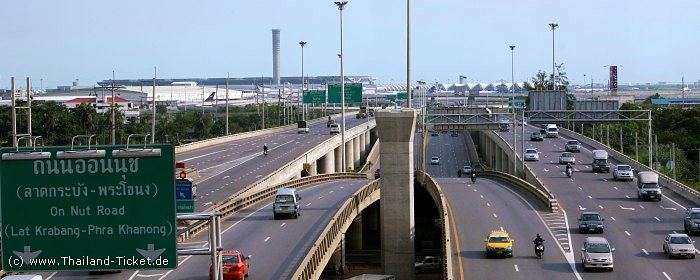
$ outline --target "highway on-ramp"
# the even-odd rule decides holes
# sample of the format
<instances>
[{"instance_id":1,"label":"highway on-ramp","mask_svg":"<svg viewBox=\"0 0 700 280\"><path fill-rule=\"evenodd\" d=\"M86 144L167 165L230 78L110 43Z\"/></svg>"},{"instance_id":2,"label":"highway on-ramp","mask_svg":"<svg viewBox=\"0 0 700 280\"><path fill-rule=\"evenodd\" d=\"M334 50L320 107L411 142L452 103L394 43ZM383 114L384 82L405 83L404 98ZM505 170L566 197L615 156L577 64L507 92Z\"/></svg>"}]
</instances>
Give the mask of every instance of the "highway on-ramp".
<instances>
[{"instance_id":1,"label":"highway on-ramp","mask_svg":"<svg viewBox=\"0 0 700 280\"><path fill-rule=\"evenodd\" d=\"M537 148L540 153L540 161L526 163L558 200L559 205L565 210L569 221L573 247L578 270L582 271L580 249L586 236L601 236L606 238L616 250L614 254L615 268L614 272L581 272L584 279L700 279L700 264L694 259L668 259L662 252L662 241L667 234L675 232L683 233L682 215L686 207L698 206L669 191L665 192L662 202L637 200L636 182L615 182L612 178L612 173L591 173L592 156L589 147L584 147L580 153L575 153L576 161L572 178L568 178L564 173L564 166L558 164L558 157L564 151L565 138L547 138L542 142L532 142L526 137L526 148ZM605 232L601 234L579 234L577 226L577 219L582 211L599 211L605 218ZM525 135L540 129L528 125ZM511 141L512 133L500 133L507 141ZM611 172L617 163L613 161L611 167Z\"/></svg>"},{"instance_id":2,"label":"highway on-ramp","mask_svg":"<svg viewBox=\"0 0 700 280\"><path fill-rule=\"evenodd\" d=\"M273 198L261 202L235 215L222 223L222 245L225 250L239 250L245 255L251 255L249 279L289 279L306 255L321 232L344 203L358 190L371 181L366 179L343 179L311 185L300 190L301 202L301 216L297 219L284 219L274 220L271 209ZM87 279L126 279L130 280L167 279L208 279L210 260L209 256L179 256L179 267L174 270L164 270L124 271L122 273L97 276L91 276L84 272L62 272L53 274L50 280ZM178 246L192 247L206 246L206 232Z\"/></svg>"},{"instance_id":3,"label":"highway on-ramp","mask_svg":"<svg viewBox=\"0 0 700 280\"><path fill-rule=\"evenodd\" d=\"M195 180L198 196L195 200L196 211L201 211L222 200L227 198L307 152L315 146L332 137L324 121L310 123L310 132L306 134L298 134L296 128L227 142L182 153L176 156L176 161L184 161L188 167L196 168L199 177ZM346 125L348 129L367 123L367 119L357 119L353 116L346 116ZM268 146L269 152L266 156L262 154L263 144ZM336 121L340 120L339 116Z\"/></svg>"},{"instance_id":4,"label":"highway on-ramp","mask_svg":"<svg viewBox=\"0 0 700 280\"><path fill-rule=\"evenodd\" d=\"M468 176L457 177L457 169L469 162L469 156L465 145L464 136L461 132L454 138L448 132L436 136L429 136L427 158L437 155L440 159L440 165L427 165L427 170L436 180L444 192L448 202L450 215L454 223L452 243L454 258L454 279L577 279L558 244L553 242L554 233L550 233L545 223L559 223L560 215L551 213L542 206L537 204L535 199L501 182L480 178L473 185ZM490 259L485 257L485 247L484 240L491 231L505 229L515 241L513 258L503 259ZM545 240L546 250L543 260L536 258L532 241L539 232ZM558 235L557 238L567 238L566 235Z\"/></svg>"}]
</instances>

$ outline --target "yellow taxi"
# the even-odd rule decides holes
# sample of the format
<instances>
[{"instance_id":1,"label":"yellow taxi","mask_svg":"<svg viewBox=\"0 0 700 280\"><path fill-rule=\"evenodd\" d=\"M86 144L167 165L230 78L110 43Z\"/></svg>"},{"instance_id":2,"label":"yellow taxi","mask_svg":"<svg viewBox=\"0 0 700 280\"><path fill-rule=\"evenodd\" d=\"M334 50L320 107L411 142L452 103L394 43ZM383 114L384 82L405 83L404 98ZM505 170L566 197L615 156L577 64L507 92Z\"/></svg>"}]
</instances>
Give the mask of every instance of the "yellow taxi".
<instances>
[{"instance_id":1,"label":"yellow taxi","mask_svg":"<svg viewBox=\"0 0 700 280\"><path fill-rule=\"evenodd\" d=\"M485 243L485 252L487 257L498 257L502 256L511 258L513 255L513 247L514 241L505 230L493 230L484 241Z\"/></svg>"}]
</instances>

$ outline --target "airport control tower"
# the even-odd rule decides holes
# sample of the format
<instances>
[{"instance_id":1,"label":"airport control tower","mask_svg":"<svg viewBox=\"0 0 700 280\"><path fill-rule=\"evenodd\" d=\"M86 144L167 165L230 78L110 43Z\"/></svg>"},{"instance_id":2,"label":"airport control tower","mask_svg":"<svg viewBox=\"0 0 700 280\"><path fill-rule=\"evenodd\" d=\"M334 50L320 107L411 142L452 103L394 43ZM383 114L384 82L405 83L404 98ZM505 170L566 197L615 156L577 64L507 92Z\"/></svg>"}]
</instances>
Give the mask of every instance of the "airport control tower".
<instances>
[{"instance_id":1,"label":"airport control tower","mask_svg":"<svg viewBox=\"0 0 700 280\"><path fill-rule=\"evenodd\" d=\"M273 62L273 81L275 85L280 86L280 29L272 29L272 40Z\"/></svg>"}]
</instances>

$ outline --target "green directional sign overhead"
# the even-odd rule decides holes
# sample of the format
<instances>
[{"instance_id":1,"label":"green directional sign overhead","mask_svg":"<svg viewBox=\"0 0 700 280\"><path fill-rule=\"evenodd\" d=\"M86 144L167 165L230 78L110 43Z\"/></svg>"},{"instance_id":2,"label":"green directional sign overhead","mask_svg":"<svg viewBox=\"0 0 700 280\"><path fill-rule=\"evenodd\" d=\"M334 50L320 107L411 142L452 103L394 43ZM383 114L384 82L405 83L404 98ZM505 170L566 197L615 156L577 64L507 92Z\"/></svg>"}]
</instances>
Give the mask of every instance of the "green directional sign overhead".
<instances>
[{"instance_id":1,"label":"green directional sign overhead","mask_svg":"<svg viewBox=\"0 0 700 280\"><path fill-rule=\"evenodd\" d=\"M172 145L155 145L147 148L137 149L120 146L98 146L86 151L71 151L69 147L43 147L32 152L18 152L13 148L0 149L0 214L2 225L2 268L7 271L159 269L174 269L177 264L176 239L174 168L174 151Z\"/></svg>"},{"instance_id":2,"label":"green directional sign overhead","mask_svg":"<svg viewBox=\"0 0 700 280\"><path fill-rule=\"evenodd\" d=\"M362 103L362 83L345 83L345 103ZM328 103L341 103L341 84L328 84Z\"/></svg>"},{"instance_id":3,"label":"green directional sign overhead","mask_svg":"<svg viewBox=\"0 0 700 280\"><path fill-rule=\"evenodd\" d=\"M326 103L326 97L325 90L307 90L303 92L303 103L308 104L322 104Z\"/></svg>"},{"instance_id":4,"label":"green directional sign overhead","mask_svg":"<svg viewBox=\"0 0 700 280\"><path fill-rule=\"evenodd\" d=\"M407 93L405 92L398 92L397 95L397 99L404 100L408 99L407 98ZM411 93L411 97L413 98L414 97L413 90Z\"/></svg>"}]
</instances>

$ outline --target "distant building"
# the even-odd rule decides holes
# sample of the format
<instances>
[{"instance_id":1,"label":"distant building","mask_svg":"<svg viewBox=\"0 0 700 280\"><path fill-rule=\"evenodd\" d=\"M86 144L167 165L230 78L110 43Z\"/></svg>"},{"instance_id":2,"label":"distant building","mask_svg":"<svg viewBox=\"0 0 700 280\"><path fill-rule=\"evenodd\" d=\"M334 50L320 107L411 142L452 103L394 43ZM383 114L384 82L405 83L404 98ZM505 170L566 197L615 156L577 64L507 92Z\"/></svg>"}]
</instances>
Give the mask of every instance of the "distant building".
<instances>
[{"instance_id":1,"label":"distant building","mask_svg":"<svg viewBox=\"0 0 700 280\"><path fill-rule=\"evenodd\" d=\"M108 113L112 105L112 97L108 97L101 99L94 97L79 97L67 101L63 103L67 108L72 109L77 107L82 104L86 104L91 107L95 109L97 113ZM140 114L139 108L134 106L132 102L126 99L119 97L114 97L114 104L118 109L125 117L130 118L138 118Z\"/></svg>"}]
</instances>

